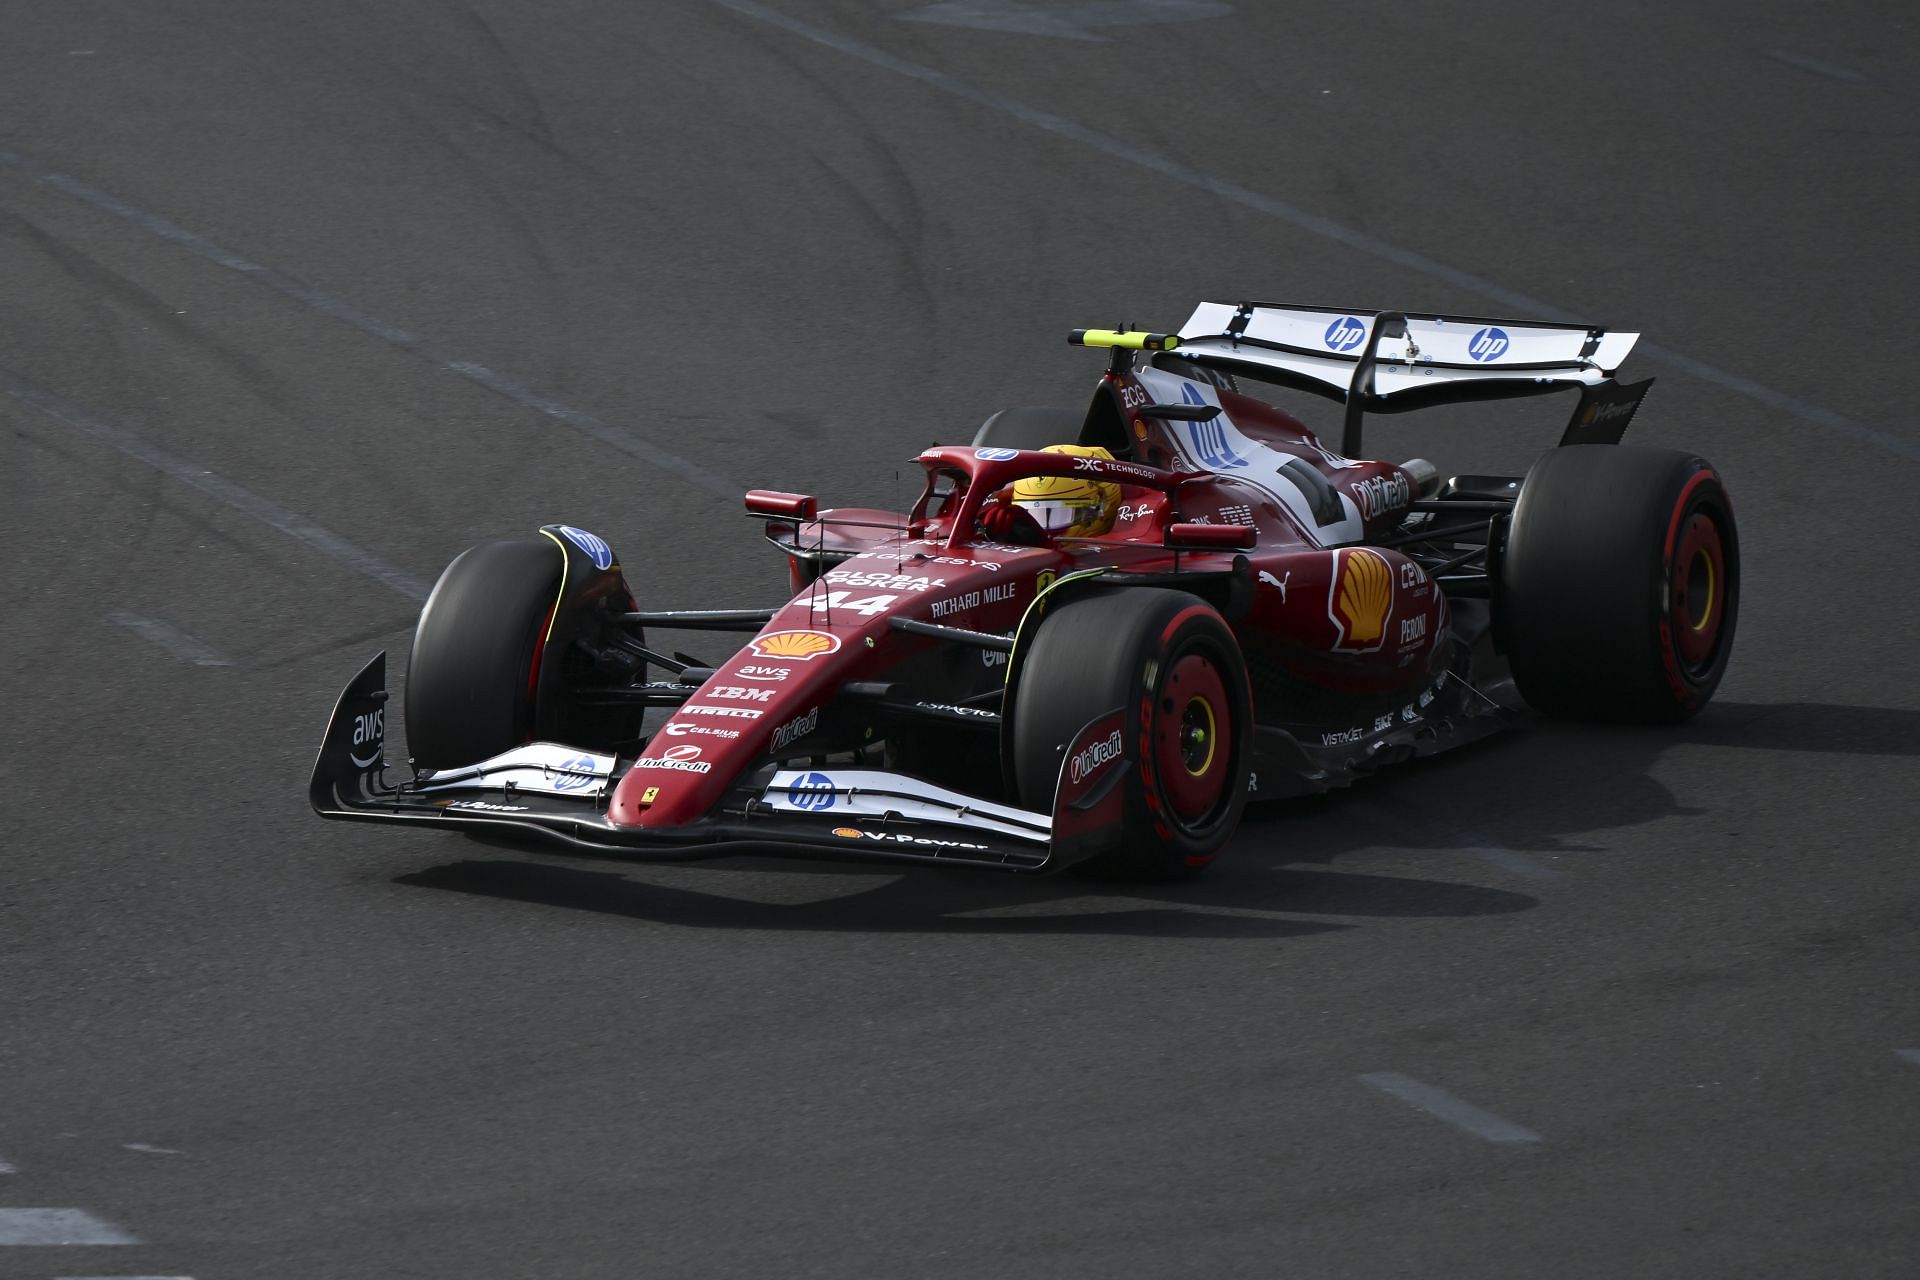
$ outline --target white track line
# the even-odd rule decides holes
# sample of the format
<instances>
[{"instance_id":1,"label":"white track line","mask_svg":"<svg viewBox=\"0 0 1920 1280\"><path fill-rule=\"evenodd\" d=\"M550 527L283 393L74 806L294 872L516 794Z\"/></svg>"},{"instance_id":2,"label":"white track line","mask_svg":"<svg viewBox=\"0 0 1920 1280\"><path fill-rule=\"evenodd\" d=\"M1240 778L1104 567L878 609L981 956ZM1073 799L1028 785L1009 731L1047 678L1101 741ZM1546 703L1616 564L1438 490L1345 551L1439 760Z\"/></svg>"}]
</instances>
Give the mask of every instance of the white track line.
<instances>
[{"instance_id":1,"label":"white track line","mask_svg":"<svg viewBox=\"0 0 1920 1280\"><path fill-rule=\"evenodd\" d=\"M1764 51L1764 56L1786 65L1824 77L1845 82L1857 83L1865 81L1866 77L1863 72L1786 50L1772 49Z\"/></svg>"},{"instance_id":2,"label":"white track line","mask_svg":"<svg viewBox=\"0 0 1920 1280\"><path fill-rule=\"evenodd\" d=\"M0 1208L0 1247L17 1246L65 1246L132 1245L140 1243L137 1237L85 1210L72 1208Z\"/></svg>"},{"instance_id":3,"label":"white track line","mask_svg":"<svg viewBox=\"0 0 1920 1280\"><path fill-rule=\"evenodd\" d=\"M1285 201L1208 174L1067 117L1025 103L806 22L752 0L708 0L718 6L1001 113L1114 158L1284 222L1367 255L1478 294L1533 320L1571 316L1568 310L1313 213ZM1920 444L1663 346L1642 340L1636 349L1697 378L1848 437L1920 462ZM0 165L11 154L0 150Z\"/></svg>"},{"instance_id":4,"label":"white track line","mask_svg":"<svg viewBox=\"0 0 1920 1280\"><path fill-rule=\"evenodd\" d=\"M1480 1108L1436 1087L1398 1073L1370 1073L1359 1075L1360 1080L1444 1121L1491 1142L1506 1144L1529 1144L1543 1141L1541 1135Z\"/></svg>"},{"instance_id":5,"label":"white track line","mask_svg":"<svg viewBox=\"0 0 1920 1280\"><path fill-rule=\"evenodd\" d=\"M197 638L163 621L117 610L105 615L108 622L127 629L183 660L202 667L233 667L235 663Z\"/></svg>"},{"instance_id":6,"label":"white track line","mask_svg":"<svg viewBox=\"0 0 1920 1280\"><path fill-rule=\"evenodd\" d=\"M424 601L429 589L426 583L303 516L287 510L188 459L172 453L79 404L57 396L9 370L0 367L0 393L26 403L174 479L195 488L293 538L306 543L410 600Z\"/></svg>"},{"instance_id":7,"label":"white track line","mask_svg":"<svg viewBox=\"0 0 1920 1280\"><path fill-rule=\"evenodd\" d=\"M18 1172L17 1168L3 1157L0 1157L0 1175L14 1174Z\"/></svg>"},{"instance_id":8,"label":"white track line","mask_svg":"<svg viewBox=\"0 0 1920 1280\"><path fill-rule=\"evenodd\" d=\"M718 497L736 502L744 491L743 487L618 427L542 393L488 367L464 359L431 338L413 332L360 309L350 303L225 248L158 215L150 213L16 151L0 147L0 166L26 175L99 210L121 218L204 259L244 275L286 297L459 376L642 461L673 474Z\"/></svg>"}]
</instances>

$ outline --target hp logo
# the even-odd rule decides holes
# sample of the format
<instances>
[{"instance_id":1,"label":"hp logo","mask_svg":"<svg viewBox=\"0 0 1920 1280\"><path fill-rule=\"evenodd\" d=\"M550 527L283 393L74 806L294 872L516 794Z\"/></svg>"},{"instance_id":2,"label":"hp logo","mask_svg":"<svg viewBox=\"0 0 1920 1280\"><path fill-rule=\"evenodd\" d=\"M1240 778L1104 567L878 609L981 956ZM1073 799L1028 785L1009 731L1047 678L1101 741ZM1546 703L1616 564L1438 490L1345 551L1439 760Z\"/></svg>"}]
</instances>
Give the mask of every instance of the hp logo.
<instances>
[{"instance_id":1,"label":"hp logo","mask_svg":"<svg viewBox=\"0 0 1920 1280\"><path fill-rule=\"evenodd\" d=\"M599 763L591 756L585 755L563 761L557 768L565 772L558 772L551 782L556 791L568 791L585 789L593 786L600 780L594 775Z\"/></svg>"},{"instance_id":2,"label":"hp logo","mask_svg":"<svg viewBox=\"0 0 1920 1280\"><path fill-rule=\"evenodd\" d=\"M797 780L789 787L788 800L798 808L811 811L826 810L835 804L834 783L830 777L814 771Z\"/></svg>"},{"instance_id":3,"label":"hp logo","mask_svg":"<svg viewBox=\"0 0 1920 1280\"><path fill-rule=\"evenodd\" d=\"M560 532L590 558L596 569L604 571L612 566L614 558L610 544L593 533L575 527L561 525Z\"/></svg>"},{"instance_id":4,"label":"hp logo","mask_svg":"<svg viewBox=\"0 0 1920 1280\"><path fill-rule=\"evenodd\" d=\"M1329 325L1324 334L1325 345L1337 352L1347 352L1360 345L1366 335L1366 327L1363 322L1353 316L1343 316Z\"/></svg>"},{"instance_id":5,"label":"hp logo","mask_svg":"<svg viewBox=\"0 0 1920 1280\"><path fill-rule=\"evenodd\" d=\"M1196 459L1205 469L1217 471L1222 469L1244 467L1249 464L1232 449L1220 417L1216 416L1213 420L1191 424L1191 438ZM1188 383L1182 386L1182 401L1191 405L1206 405L1207 401L1194 384Z\"/></svg>"},{"instance_id":6,"label":"hp logo","mask_svg":"<svg viewBox=\"0 0 1920 1280\"><path fill-rule=\"evenodd\" d=\"M1486 362L1496 360L1504 354L1510 344L1509 336L1499 327L1485 327L1475 333L1469 343L1469 354L1472 359L1479 362Z\"/></svg>"},{"instance_id":7,"label":"hp logo","mask_svg":"<svg viewBox=\"0 0 1920 1280\"><path fill-rule=\"evenodd\" d=\"M1010 460L1018 456L1018 450L1011 448L982 448L975 451L976 458L985 461L1005 461Z\"/></svg>"}]
</instances>

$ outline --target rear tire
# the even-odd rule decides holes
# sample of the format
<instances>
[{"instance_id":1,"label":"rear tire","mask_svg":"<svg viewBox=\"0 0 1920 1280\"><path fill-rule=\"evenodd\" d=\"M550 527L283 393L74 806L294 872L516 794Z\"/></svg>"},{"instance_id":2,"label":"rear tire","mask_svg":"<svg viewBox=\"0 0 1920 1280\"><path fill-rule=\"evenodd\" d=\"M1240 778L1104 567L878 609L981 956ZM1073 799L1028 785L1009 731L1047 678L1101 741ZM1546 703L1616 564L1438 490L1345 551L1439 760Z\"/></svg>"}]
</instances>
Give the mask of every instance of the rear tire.
<instances>
[{"instance_id":1,"label":"rear tire","mask_svg":"<svg viewBox=\"0 0 1920 1280\"><path fill-rule=\"evenodd\" d=\"M1039 450L1051 445L1078 442L1086 416L1085 412L1053 407L1019 407L1001 410L988 417L976 433L972 442L974 446Z\"/></svg>"},{"instance_id":2,"label":"rear tire","mask_svg":"<svg viewBox=\"0 0 1920 1280\"><path fill-rule=\"evenodd\" d=\"M411 758L420 768L439 769L475 763L533 740L537 657L558 597L563 567L562 554L551 541L542 538L494 542L473 547L456 558L441 575L420 615L411 650L405 688L406 736Z\"/></svg>"},{"instance_id":3,"label":"rear tire","mask_svg":"<svg viewBox=\"0 0 1920 1280\"><path fill-rule=\"evenodd\" d=\"M1739 551L1731 503L1717 475L1703 458L1670 449L1582 444L1554 449L1533 465L1521 489L1502 559L1496 625L1520 691L1530 705L1553 717L1671 724L1689 717L1709 702L1724 672L1733 642L1739 602Z\"/></svg>"},{"instance_id":4,"label":"rear tire","mask_svg":"<svg viewBox=\"0 0 1920 1280\"><path fill-rule=\"evenodd\" d=\"M1089 721L1116 708L1125 708L1128 768L1124 778L1126 816L1120 847L1085 864L1088 870L1154 879L1186 878L1206 869L1235 830L1246 802L1251 760L1252 709L1246 668L1236 640L1218 611L1191 594L1155 588L1126 588L1089 594L1056 606L1038 628L1020 668L1012 724L1013 769L1021 800L1030 808L1051 813L1066 747Z\"/></svg>"}]
</instances>

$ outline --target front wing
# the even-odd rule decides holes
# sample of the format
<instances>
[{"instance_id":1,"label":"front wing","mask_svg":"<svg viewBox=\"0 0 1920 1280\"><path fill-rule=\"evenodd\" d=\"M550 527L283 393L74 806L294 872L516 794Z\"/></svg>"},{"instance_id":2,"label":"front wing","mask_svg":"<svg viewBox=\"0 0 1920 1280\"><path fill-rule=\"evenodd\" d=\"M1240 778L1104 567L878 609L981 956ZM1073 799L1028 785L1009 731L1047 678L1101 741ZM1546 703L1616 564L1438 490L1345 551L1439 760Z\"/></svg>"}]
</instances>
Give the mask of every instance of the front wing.
<instances>
[{"instance_id":1,"label":"front wing","mask_svg":"<svg viewBox=\"0 0 1920 1280\"><path fill-rule=\"evenodd\" d=\"M372 659L343 691L328 725L310 782L309 801L321 817L353 821L408 824L541 838L595 855L678 861L755 852L830 859L974 867L1029 873L1054 872L1114 847L1122 818L1122 760L1119 708L1089 722L1066 752L1053 814L1033 812L939 788L909 776L849 766L781 769L772 761L747 775L714 812L694 823L666 829L617 825L607 819L607 801L621 773L621 760L561 744L534 743L461 769L413 773L407 781L391 783L385 755L385 652ZM1100 761L1098 768L1070 768L1075 758Z\"/></svg>"}]
</instances>

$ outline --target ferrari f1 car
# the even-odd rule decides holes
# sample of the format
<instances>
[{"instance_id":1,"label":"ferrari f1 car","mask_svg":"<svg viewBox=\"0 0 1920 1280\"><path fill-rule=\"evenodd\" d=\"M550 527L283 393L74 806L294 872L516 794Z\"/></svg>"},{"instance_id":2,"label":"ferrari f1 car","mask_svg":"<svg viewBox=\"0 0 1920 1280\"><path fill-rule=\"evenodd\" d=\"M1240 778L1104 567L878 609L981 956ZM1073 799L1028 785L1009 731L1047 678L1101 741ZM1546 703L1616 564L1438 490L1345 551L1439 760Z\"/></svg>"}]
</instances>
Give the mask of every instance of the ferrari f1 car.
<instances>
[{"instance_id":1,"label":"ferrari f1 car","mask_svg":"<svg viewBox=\"0 0 1920 1280\"><path fill-rule=\"evenodd\" d=\"M825 509L809 495L752 490L744 505L788 567L792 598L768 607L668 612L643 609L607 540L569 524L467 550L444 571L418 619L404 688L407 767L387 764L385 654L355 675L339 700L311 777L311 804L326 818L540 835L583 850L637 857L689 857L753 851L1048 872L1081 864L1149 876L1187 876L1213 861L1251 801L1340 787L1389 764L1459 746L1534 711L1548 716L1669 723L1694 714L1715 692L1735 637L1740 563L1733 512L1719 476L1697 455L1618 443L1650 383L1622 385L1613 376L1639 335L1585 327L1257 303L1206 302L1174 334L1082 329L1070 341L1111 355L1086 412L1019 408L993 414L970 443L923 451L924 486L910 510ZM1363 460L1365 414L1559 391L1579 396L1559 443L1521 476L1443 475L1431 462ZM1296 418L1240 390L1245 380L1316 392L1343 406L1338 452ZM1076 495L1098 518L1063 527L1008 508L1021 492ZM661 631L706 632L694 655L658 642Z\"/></svg>"}]
</instances>

